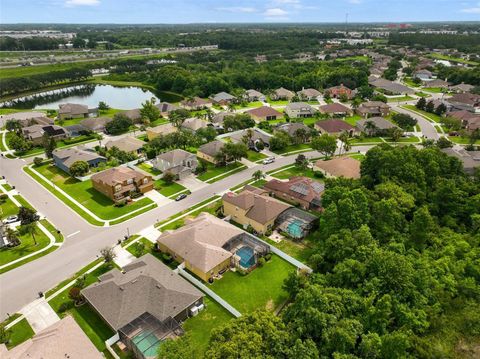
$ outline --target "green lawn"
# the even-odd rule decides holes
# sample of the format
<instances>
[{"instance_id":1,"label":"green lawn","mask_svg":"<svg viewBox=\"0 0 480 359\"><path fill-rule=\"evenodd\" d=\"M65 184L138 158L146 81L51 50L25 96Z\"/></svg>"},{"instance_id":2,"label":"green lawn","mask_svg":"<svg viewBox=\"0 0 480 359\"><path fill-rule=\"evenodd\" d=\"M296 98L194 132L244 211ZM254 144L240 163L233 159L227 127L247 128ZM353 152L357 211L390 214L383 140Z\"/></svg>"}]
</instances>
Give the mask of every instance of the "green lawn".
<instances>
[{"instance_id":1,"label":"green lawn","mask_svg":"<svg viewBox=\"0 0 480 359\"><path fill-rule=\"evenodd\" d=\"M350 141L350 144L353 145L360 145L368 143L381 143L383 142L381 138L382 137L364 137L362 138L355 138Z\"/></svg>"},{"instance_id":2,"label":"green lawn","mask_svg":"<svg viewBox=\"0 0 480 359\"><path fill-rule=\"evenodd\" d=\"M161 261L173 270L177 268L180 263L174 260L167 261L163 256L163 254L159 252L154 250L154 244L146 238L140 238L139 240L126 248L127 251L137 258L142 256L148 253L152 255Z\"/></svg>"},{"instance_id":3,"label":"green lawn","mask_svg":"<svg viewBox=\"0 0 480 359\"><path fill-rule=\"evenodd\" d=\"M187 189L183 186L175 182L168 184L162 179L159 179L154 182L154 186L157 191L161 194L167 197L171 196L179 192L186 191Z\"/></svg>"},{"instance_id":4,"label":"green lawn","mask_svg":"<svg viewBox=\"0 0 480 359\"><path fill-rule=\"evenodd\" d=\"M299 176L310 177L308 178L316 179L314 175L314 171L311 169L300 169L295 166L293 166L282 171L274 174L271 174L271 176L280 179L288 179L292 177Z\"/></svg>"},{"instance_id":5,"label":"green lawn","mask_svg":"<svg viewBox=\"0 0 480 359\"><path fill-rule=\"evenodd\" d=\"M425 112L427 111L420 110L414 105L403 105L405 106L401 106L401 107L414 112L425 117L430 121L440 123L442 120L443 119L439 116L433 113Z\"/></svg>"},{"instance_id":6,"label":"green lawn","mask_svg":"<svg viewBox=\"0 0 480 359\"><path fill-rule=\"evenodd\" d=\"M6 346L10 349L18 345L31 338L34 334L33 330L26 319L23 319L14 325L8 330L10 333L9 341Z\"/></svg>"},{"instance_id":7,"label":"green lawn","mask_svg":"<svg viewBox=\"0 0 480 359\"><path fill-rule=\"evenodd\" d=\"M410 77L405 77L403 80L404 83L408 86L413 88L418 87L419 87L419 84L415 83Z\"/></svg>"},{"instance_id":8,"label":"green lawn","mask_svg":"<svg viewBox=\"0 0 480 359\"><path fill-rule=\"evenodd\" d=\"M50 305L57 314L62 318L68 314L72 315L79 325L99 351L105 351L105 341L115 334L114 333L96 312L87 304L77 307L73 306L72 300L68 297L69 287L67 289L49 302ZM87 286L97 281L99 276L111 270L114 267L104 264L92 272L85 276L85 282ZM68 310L61 312L62 304L70 306Z\"/></svg>"},{"instance_id":9,"label":"green lawn","mask_svg":"<svg viewBox=\"0 0 480 359\"><path fill-rule=\"evenodd\" d=\"M285 106L289 104L290 102L287 100L277 100L279 101L272 100L269 98L267 98L267 102L272 105Z\"/></svg>"},{"instance_id":10,"label":"green lawn","mask_svg":"<svg viewBox=\"0 0 480 359\"><path fill-rule=\"evenodd\" d=\"M235 105L236 110L237 109L250 108L255 108L260 107L264 104L260 101L253 101L255 102L250 102L244 105L240 104L239 105Z\"/></svg>"},{"instance_id":11,"label":"green lawn","mask_svg":"<svg viewBox=\"0 0 480 359\"><path fill-rule=\"evenodd\" d=\"M235 308L242 313L248 313L260 309L272 311L287 300L288 295L282 287L284 281L291 272L295 271L294 267L276 255L272 255L271 260L265 263L263 267L256 268L251 272L244 276L237 272L229 271L225 273L221 279L216 281L209 287L215 292Z\"/></svg>"},{"instance_id":12,"label":"green lawn","mask_svg":"<svg viewBox=\"0 0 480 359\"><path fill-rule=\"evenodd\" d=\"M207 170L199 175L197 178L202 181L207 181L210 183L214 182L222 178L223 178L223 176L218 178L218 179L211 181L210 180L215 177L226 173L227 172L235 170L241 170L239 169L245 166L239 162L235 162L229 164L225 166L215 166L215 165L211 163L207 163Z\"/></svg>"},{"instance_id":13,"label":"green lawn","mask_svg":"<svg viewBox=\"0 0 480 359\"><path fill-rule=\"evenodd\" d=\"M468 137L454 136L448 136L448 139L453 142L458 144L465 145L470 144L470 140ZM478 140L474 143L476 144L480 144L480 140Z\"/></svg>"},{"instance_id":14,"label":"green lawn","mask_svg":"<svg viewBox=\"0 0 480 359\"><path fill-rule=\"evenodd\" d=\"M252 162L260 161L261 160L266 158L267 156L262 153L257 152L252 150L248 150L248 152L247 159Z\"/></svg>"},{"instance_id":15,"label":"green lawn","mask_svg":"<svg viewBox=\"0 0 480 359\"><path fill-rule=\"evenodd\" d=\"M284 239L278 243L272 240L265 237L264 240L287 254L303 263L307 263L308 260L315 250L304 243L304 241L298 242L293 241L289 239Z\"/></svg>"},{"instance_id":16,"label":"green lawn","mask_svg":"<svg viewBox=\"0 0 480 359\"><path fill-rule=\"evenodd\" d=\"M285 148L281 150L274 150L273 152L280 155L285 154L291 152L303 152L310 151L312 150L310 144L296 144L294 145L290 145Z\"/></svg>"},{"instance_id":17,"label":"green lawn","mask_svg":"<svg viewBox=\"0 0 480 359\"><path fill-rule=\"evenodd\" d=\"M161 174L162 172L159 170L148 164L144 162L139 164L135 167L137 167L148 173L153 176L156 176Z\"/></svg>"},{"instance_id":18,"label":"green lawn","mask_svg":"<svg viewBox=\"0 0 480 359\"><path fill-rule=\"evenodd\" d=\"M48 238L41 230L37 228L35 236L36 241L38 245L35 245L34 240L30 234L19 235L19 237L21 244L15 247L9 248L0 248L0 265L3 265L18 259L32 253L37 251L47 246L50 242ZM11 270L13 268L6 268Z\"/></svg>"},{"instance_id":19,"label":"green lawn","mask_svg":"<svg viewBox=\"0 0 480 359\"><path fill-rule=\"evenodd\" d=\"M359 115L355 114L354 115L346 117L345 120L347 123L353 126L355 126L358 121L362 119L363 119L363 117Z\"/></svg>"},{"instance_id":20,"label":"green lawn","mask_svg":"<svg viewBox=\"0 0 480 359\"><path fill-rule=\"evenodd\" d=\"M414 100L414 98L410 96L406 95L408 96L404 96L389 98L386 100L389 102L398 102Z\"/></svg>"},{"instance_id":21,"label":"green lawn","mask_svg":"<svg viewBox=\"0 0 480 359\"><path fill-rule=\"evenodd\" d=\"M431 97L431 95L423 92L415 92L415 96L416 94L417 96L426 98Z\"/></svg>"},{"instance_id":22,"label":"green lawn","mask_svg":"<svg viewBox=\"0 0 480 359\"><path fill-rule=\"evenodd\" d=\"M7 191L11 191L13 189L12 186L7 183L3 184L4 189Z\"/></svg>"},{"instance_id":23,"label":"green lawn","mask_svg":"<svg viewBox=\"0 0 480 359\"><path fill-rule=\"evenodd\" d=\"M105 220L115 219L116 218L153 203L150 199L144 198L121 207L115 207L112 200L95 190L92 186L91 180L80 181L70 176L50 163L46 163L34 168L36 170L68 194L74 198L80 203L99 217ZM55 195L57 191L52 191Z\"/></svg>"},{"instance_id":24,"label":"green lawn","mask_svg":"<svg viewBox=\"0 0 480 359\"><path fill-rule=\"evenodd\" d=\"M55 237L55 239L56 243L60 243L64 241L64 238L62 234L60 232L59 234L57 230L48 220L44 219L39 222Z\"/></svg>"},{"instance_id":25,"label":"green lawn","mask_svg":"<svg viewBox=\"0 0 480 359\"><path fill-rule=\"evenodd\" d=\"M448 92L448 90L443 88L435 87L425 87L421 90L424 91L432 93L439 93Z\"/></svg>"},{"instance_id":26,"label":"green lawn","mask_svg":"<svg viewBox=\"0 0 480 359\"><path fill-rule=\"evenodd\" d=\"M204 298L205 309L196 316L186 320L183 326L186 333L190 337L192 345L199 350L203 357L203 355L208 348L208 345L212 330L226 323L234 317L221 306L206 295Z\"/></svg>"},{"instance_id":27,"label":"green lawn","mask_svg":"<svg viewBox=\"0 0 480 359\"><path fill-rule=\"evenodd\" d=\"M430 57L438 59L443 60L460 63L471 65L475 66L480 64L474 61L471 61L460 58L448 56L449 55L445 55L434 53L429 55Z\"/></svg>"},{"instance_id":28,"label":"green lawn","mask_svg":"<svg viewBox=\"0 0 480 359\"><path fill-rule=\"evenodd\" d=\"M11 199L7 197L5 201L6 202L1 203L0 206L0 219L4 219L5 218L12 215L16 215L18 212L18 207L13 203ZM0 192L2 195L3 193L4 192Z\"/></svg>"}]
</instances>

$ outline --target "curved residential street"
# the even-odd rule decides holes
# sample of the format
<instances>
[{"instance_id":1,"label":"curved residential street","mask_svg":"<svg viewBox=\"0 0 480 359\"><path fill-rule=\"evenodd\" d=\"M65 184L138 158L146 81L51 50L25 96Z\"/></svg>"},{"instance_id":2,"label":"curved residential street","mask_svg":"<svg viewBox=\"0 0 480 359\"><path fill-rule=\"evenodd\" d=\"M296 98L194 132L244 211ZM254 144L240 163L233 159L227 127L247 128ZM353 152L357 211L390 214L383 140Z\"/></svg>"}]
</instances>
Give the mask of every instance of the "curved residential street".
<instances>
[{"instance_id":1,"label":"curved residential street","mask_svg":"<svg viewBox=\"0 0 480 359\"><path fill-rule=\"evenodd\" d=\"M38 292L44 292L70 276L96 258L101 248L115 244L118 240L123 238L127 233L134 234L152 226L156 222L164 220L177 213L185 210L215 195L221 194L231 188L251 179L254 172L260 169L265 172L295 163L296 154L288 156L278 157L274 163L267 165L258 164L195 191L185 199L178 202L172 201L120 224L107 227L98 227L91 225L56 197L26 174L22 169L28 162L22 159L9 159L0 156L0 174L6 178L34 207L60 230L65 237L65 243L57 250L43 257L0 275L0 318L5 318L9 314L14 313L38 297ZM423 134L427 138L435 139L439 138L434 126L422 117L412 112L391 104L392 108L397 112L406 113L416 118ZM359 152L364 153L374 146L355 146L351 152ZM319 157L318 151L303 153L310 158Z\"/></svg>"}]
</instances>

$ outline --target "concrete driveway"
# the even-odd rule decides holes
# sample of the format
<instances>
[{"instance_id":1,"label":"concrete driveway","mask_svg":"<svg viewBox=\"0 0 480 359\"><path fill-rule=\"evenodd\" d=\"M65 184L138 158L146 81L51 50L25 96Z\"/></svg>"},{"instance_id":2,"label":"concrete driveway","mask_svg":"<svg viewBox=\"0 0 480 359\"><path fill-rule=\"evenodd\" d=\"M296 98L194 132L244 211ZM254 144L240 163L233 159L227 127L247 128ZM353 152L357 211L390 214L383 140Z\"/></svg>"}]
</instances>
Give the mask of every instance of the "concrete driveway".
<instances>
[{"instance_id":1,"label":"concrete driveway","mask_svg":"<svg viewBox=\"0 0 480 359\"><path fill-rule=\"evenodd\" d=\"M181 180L178 180L177 183L178 183L185 187L192 192L193 192L209 185L208 184L198 179L192 174L185 178Z\"/></svg>"},{"instance_id":2,"label":"concrete driveway","mask_svg":"<svg viewBox=\"0 0 480 359\"><path fill-rule=\"evenodd\" d=\"M37 333L55 323L61 319L58 316L46 300L42 297L34 301L27 305L20 311L25 317L29 323L35 333Z\"/></svg>"}]
</instances>

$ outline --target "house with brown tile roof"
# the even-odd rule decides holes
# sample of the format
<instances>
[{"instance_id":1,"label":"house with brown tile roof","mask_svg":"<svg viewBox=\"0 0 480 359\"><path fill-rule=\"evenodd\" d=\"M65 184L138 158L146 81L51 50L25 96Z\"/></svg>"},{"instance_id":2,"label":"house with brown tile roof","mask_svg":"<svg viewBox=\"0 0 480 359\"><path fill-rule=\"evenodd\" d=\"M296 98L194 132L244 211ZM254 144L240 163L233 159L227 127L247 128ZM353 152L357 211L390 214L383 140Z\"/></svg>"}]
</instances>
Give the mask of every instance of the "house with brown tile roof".
<instances>
[{"instance_id":1,"label":"house with brown tile roof","mask_svg":"<svg viewBox=\"0 0 480 359\"><path fill-rule=\"evenodd\" d=\"M271 99L276 101L279 100L288 100L290 101L295 95L295 93L282 87L280 88L275 90L271 95Z\"/></svg>"},{"instance_id":2,"label":"house with brown tile roof","mask_svg":"<svg viewBox=\"0 0 480 359\"><path fill-rule=\"evenodd\" d=\"M352 90L342 84L338 86L331 87L325 90L326 93L329 93L332 98L339 98L344 95L346 95L348 99L352 98Z\"/></svg>"},{"instance_id":3,"label":"house with brown tile roof","mask_svg":"<svg viewBox=\"0 0 480 359\"><path fill-rule=\"evenodd\" d=\"M298 205L305 210L313 210L317 211L321 209L321 197L325 189L324 184L307 177L297 176L299 177L293 177L284 182L277 179L273 179L265 184L263 188L271 194L280 199L293 204Z\"/></svg>"},{"instance_id":4,"label":"house with brown tile roof","mask_svg":"<svg viewBox=\"0 0 480 359\"><path fill-rule=\"evenodd\" d=\"M171 112L179 109L179 107L170 103L166 102L161 102L155 105L159 110L161 115L164 116L168 116L170 113Z\"/></svg>"},{"instance_id":5,"label":"house with brown tile roof","mask_svg":"<svg viewBox=\"0 0 480 359\"><path fill-rule=\"evenodd\" d=\"M75 118L88 117L89 113L89 111L88 106L80 104L67 103L65 104L60 104L59 107L58 114L59 118L64 119L70 119Z\"/></svg>"},{"instance_id":6,"label":"house with brown tile roof","mask_svg":"<svg viewBox=\"0 0 480 359\"><path fill-rule=\"evenodd\" d=\"M217 152L218 154L225 145L225 143L219 140L215 140L210 142L209 142L199 147L197 151L197 157L207 161L215 164L218 162L216 158Z\"/></svg>"},{"instance_id":7,"label":"house with brown tile roof","mask_svg":"<svg viewBox=\"0 0 480 359\"><path fill-rule=\"evenodd\" d=\"M460 93L454 95L447 100L452 106L454 108L458 110L465 110L474 113L480 113L480 95L469 93Z\"/></svg>"},{"instance_id":8,"label":"house with brown tile roof","mask_svg":"<svg viewBox=\"0 0 480 359\"><path fill-rule=\"evenodd\" d=\"M184 129L189 130L195 132L200 129L202 128L206 128L208 126L207 122L202 120L202 119L195 117L191 117L193 118L188 118L182 123L181 127Z\"/></svg>"},{"instance_id":9,"label":"house with brown tile roof","mask_svg":"<svg viewBox=\"0 0 480 359\"><path fill-rule=\"evenodd\" d=\"M177 130L179 129L172 124L173 123L167 122L169 123L162 124L152 128L147 128L146 132L148 140L153 140L153 139L162 135L165 135L179 131Z\"/></svg>"},{"instance_id":10,"label":"house with brown tile roof","mask_svg":"<svg viewBox=\"0 0 480 359\"><path fill-rule=\"evenodd\" d=\"M356 110L356 113L363 117L378 116L387 116L390 112L390 107L386 103L379 101L370 101L360 105Z\"/></svg>"},{"instance_id":11,"label":"house with brown tile roof","mask_svg":"<svg viewBox=\"0 0 480 359\"><path fill-rule=\"evenodd\" d=\"M301 100L308 101L310 101L315 100L321 96L321 92L315 89L311 88L306 88L308 89L302 89L302 90L297 92L297 94Z\"/></svg>"},{"instance_id":12,"label":"house with brown tile roof","mask_svg":"<svg viewBox=\"0 0 480 359\"><path fill-rule=\"evenodd\" d=\"M319 107L319 111L323 114L327 114L333 116L340 116L344 117L351 114L352 110L346 106L342 104L338 103L330 103L332 104L327 104Z\"/></svg>"},{"instance_id":13,"label":"house with brown tile roof","mask_svg":"<svg viewBox=\"0 0 480 359\"><path fill-rule=\"evenodd\" d=\"M223 209L224 216L231 216L231 220L242 225L246 228L251 225L257 233L264 233L273 230L275 221L279 215L292 206L266 195L246 189L237 194L230 192L226 194L222 197Z\"/></svg>"},{"instance_id":14,"label":"house with brown tile roof","mask_svg":"<svg viewBox=\"0 0 480 359\"><path fill-rule=\"evenodd\" d=\"M137 109L133 109L120 112L121 114L126 116L128 118L134 123L136 123L140 121L142 117L141 114L140 110L138 107Z\"/></svg>"},{"instance_id":15,"label":"house with brown tile roof","mask_svg":"<svg viewBox=\"0 0 480 359\"><path fill-rule=\"evenodd\" d=\"M342 120L338 119L332 119L330 120L322 120L315 123L314 127L318 132L322 134L327 133L331 135L337 136L346 131L350 136L355 136L360 134L359 130Z\"/></svg>"},{"instance_id":16,"label":"house with brown tile roof","mask_svg":"<svg viewBox=\"0 0 480 359\"><path fill-rule=\"evenodd\" d=\"M273 120L283 117L282 113L269 106L264 106L256 108L246 111L247 115L248 114L257 122Z\"/></svg>"},{"instance_id":17,"label":"house with brown tile roof","mask_svg":"<svg viewBox=\"0 0 480 359\"><path fill-rule=\"evenodd\" d=\"M266 97L265 95L258 91L253 89L248 89L250 90L246 90L244 96L245 100L250 101L248 102L261 101L265 101Z\"/></svg>"},{"instance_id":18,"label":"house with brown tile roof","mask_svg":"<svg viewBox=\"0 0 480 359\"><path fill-rule=\"evenodd\" d=\"M116 167L94 174L91 178L92 184L94 189L103 194L115 202L118 202L128 198L134 193L144 193L153 190L154 184L151 176L145 174L127 167Z\"/></svg>"},{"instance_id":19,"label":"house with brown tile roof","mask_svg":"<svg viewBox=\"0 0 480 359\"><path fill-rule=\"evenodd\" d=\"M209 100L203 99L199 97L194 97L193 99L189 100L184 100L181 102L181 106L188 110L199 110L205 108L209 108L213 105L211 101Z\"/></svg>"},{"instance_id":20,"label":"house with brown tile roof","mask_svg":"<svg viewBox=\"0 0 480 359\"><path fill-rule=\"evenodd\" d=\"M130 153L140 154L142 151L142 149L145 144L145 142L136 138L127 136L116 140L111 140L106 143L105 146L108 149L112 149L110 148L115 147L122 151Z\"/></svg>"},{"instance_id":21,"label":"house with brown tile roof","mask_svg":"<svg viewBox=\"0 0 480 359\"><path fill-rule=\"evenodd\" d=\"M93 118L88 118L81 121L80 125L89 130L95 132L105 132L105 128L108 123L112 121L112 119L107 117L91 117Z\"/></svg>"},{"instance_id":22,"label":"house with brown tile roof","mask_svg":"<svg viewBox=\"0 0 480 359\"><path fill-rule=\"evenodd\" d=\"M91 341L73 318L72 316L68 315L62 319L37 333L31 338L16 346L8 350L4 344L0 344L0 357L3 359L64 359L68 358L77 359L101 359L105 357L98 351Z\"/></svg>"},{"instance_id":23,"label":"house with brown tile roof","mask_svg":"<svg viewBox=\"0 0 480 359\"><path fill-rule=\"evenodd\" d=\"M335 177L342 177L356 179L360 179L360 161L347 156L343 157L333 158L329 160L319 160L315 162L314 166L314 170L323 172L326 176Z\"/></svg>"},{"instance_id":24,"label":"house with brown tile roof","mask_svg":"<svg viewBox=\"0 0 480 359\"><path fill-rule=\"evenodd\" d=\"M240 229L208 213L204 212L195 218L187 220L185 225L175 230L168 230L163 232L157 239L158 248L162 252L171 254L177 262L182 262L186 268L204 281L208 281L219 276L237 263L236 262L235 255L237 248L248 242L252 249L263 251L268 251L268 249L264 248L246 233Z\"/></svg>"}]
</instances>

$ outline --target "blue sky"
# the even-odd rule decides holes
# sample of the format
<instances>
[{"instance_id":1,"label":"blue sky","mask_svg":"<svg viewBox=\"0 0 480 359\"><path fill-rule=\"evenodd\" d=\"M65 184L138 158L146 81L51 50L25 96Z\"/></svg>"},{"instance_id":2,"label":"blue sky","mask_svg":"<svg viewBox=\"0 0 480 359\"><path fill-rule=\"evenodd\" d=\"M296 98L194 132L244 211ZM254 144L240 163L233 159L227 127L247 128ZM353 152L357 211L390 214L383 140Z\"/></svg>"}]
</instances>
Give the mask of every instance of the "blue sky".
<instances>
[{"instance_id":1,"label":"blue sky","mask_svg":"<svg viewBox=\"0 0 480 359\"><path fill-rule=\"evenodd\" d=\"M455 21L480 20L480 0L265 0L261 1L257 0L0 0L0 23L160 23L264 22L345 22L345 13L349 13L349 22L398 22L431 21Z\"/></svg>"}]
</instances>

